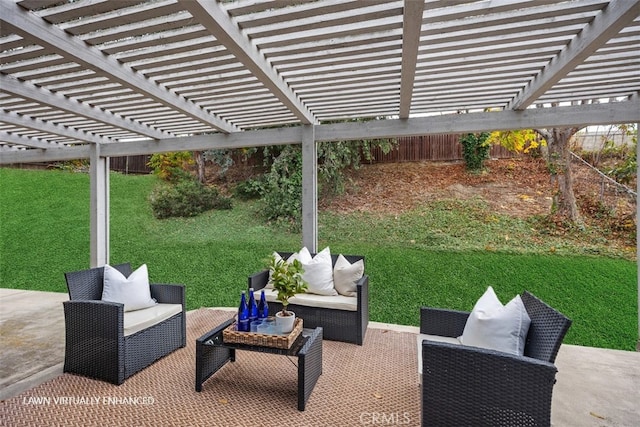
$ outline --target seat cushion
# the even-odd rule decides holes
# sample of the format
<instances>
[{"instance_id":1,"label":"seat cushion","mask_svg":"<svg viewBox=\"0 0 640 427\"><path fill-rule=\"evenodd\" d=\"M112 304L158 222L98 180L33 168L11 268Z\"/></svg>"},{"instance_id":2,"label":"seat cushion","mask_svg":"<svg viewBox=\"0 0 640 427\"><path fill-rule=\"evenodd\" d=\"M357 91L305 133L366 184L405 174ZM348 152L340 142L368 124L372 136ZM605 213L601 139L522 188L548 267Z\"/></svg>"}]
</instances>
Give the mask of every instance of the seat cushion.
<instances>
[{"instance_id":1,"label":"seat cushion","mask_svg":"<svg viewBox=\"0 0 640 427\"><path fill-rule=\"evenodd\" d=\"M170 318L175 315L182 312L182 304L165 304L161 303L151 307L139 310L127 312L124 313L124 337L143 330Z\"/></svg>"},{"instance_id":2,"label":"seat cushion","mask_svg":"<svg viewBox=\"0 0 640 427\"><path fill-rule=\"evenodd\" d=\"M460 345L461 343L458 338L433 335L425 334L417 334L417 338L418 369L419 374L422 375L422 344L423 340L427 340L447 343Z\"/></svg>"},{"instance_id":3,"label":"seat cushion","mask_svg":"<svg viewBox=\"0 0 640 427\"><path fill-rule=\"evenodd\" d=\"M341 295L332 295L334 296L312 294L310 293L300 293L289 299L289 303L298 305L322 308L328 308L349 311L357 311L357 297L349 297ZM272 289L264 289L267 302L277 302L277 292Z\"/></svg>"}]
</instances>

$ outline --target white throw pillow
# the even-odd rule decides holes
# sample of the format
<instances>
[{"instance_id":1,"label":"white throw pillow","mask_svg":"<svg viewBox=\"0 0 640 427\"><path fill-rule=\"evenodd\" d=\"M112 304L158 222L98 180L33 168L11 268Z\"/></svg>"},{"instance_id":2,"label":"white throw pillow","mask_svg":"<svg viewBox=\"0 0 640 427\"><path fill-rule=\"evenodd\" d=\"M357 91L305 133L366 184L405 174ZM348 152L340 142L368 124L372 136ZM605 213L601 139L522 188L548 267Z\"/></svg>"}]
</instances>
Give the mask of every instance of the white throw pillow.
<instances>
[{"instance_id":1,"label":"white throw pillow","mask_svg":"<svg viewBox=\"0 0 640 427\"><path fill-rule=\"evenodd\" d=\"M298 259L301 263L308 263L312 262L313 259L309 251L306 247L303 247L299 252L295 253L292 254L287 260L287 262L291 263L294 259ZM327 249L329 248L324 248Z\"/></svg>"},{"instance_id":2,"label":"white throw pillow","mask_svg":"<svg viewBox=\"0 0 640 427\"><path fill-rule=\"evenodd\" d=\"M491 285L477 302L469 316L462 335L459 339L465 345L492 349L516 355L523 355L526 338L531 321L524 305L519 295L513 298L508 304L503 306Z\"/></svg>"},{"instance_id":3,"label":"white throw pillow","mask_svg":"<svg viewBox=\"0 0 640 427\"><path fill-rule=\"evenodd\" d=\"M341 254L339 254L334 267L333 274L334 286L337 292L342 295L353 297L357 296L356 283L364 275L364 263L362 259L357 261L352 264Z\"/></svg>"},{"instance_id":4,"label":"white throw pillow","mask_svg":"<svg viewBox=\"0 0 640 427\"><path fill-rule=\"evenodd\" d=\"M288 263L292 263L294 259L296 259L300 260L300 256L299 253L293 253L287 258L286 262ZM267 284L265 285L265 289L273 289L273 283L271 278L272 274L271 270L269 270L269 276ZM283 259L278 252L273 252L273 257L278 261ZM306 251L305 259L311 260L311 256L307 249L306 248L302 248Z\"/></svg>"},{"instance_id":5,"label":"white throw pillow","mask_svg":"<svg viewBox=\"0 0 640 427\"><path fill-rule=\"evenodd\" d=\"M125 312L148 308L158 303L151 297L148 275L147 265L143 264L127 278L118 270L108 265L104 265L104 278L102 300L112 302L123 303Z\"/></svg>"},{"instance_id":6,"label":"white throw pillow","mask_svg":"<svg viewBox=\"0 0 640 427\"><path fill-rule=\"evenodd\" d=\"M299 253L299 257L304 269L303 278L308 284L307 292L322 295L338 295L334 287L333 272L333 266L329 247L327 247L317 254L312 258L305 246Z\"/></svg>"},{"instance_id":7,"label":"white throw pillow","mask_svg":"<svg viewBox=\"0 0 640 427\"><path fill-rule=\"evenodd\" d=\"M270 269L268 275L269 275L267 284L265 285L265 289L273 289L272 274L271 270ZM273 252L272 256L278 261L282 259L282 258L277 252Z\"/></svg>"}]
</instances>

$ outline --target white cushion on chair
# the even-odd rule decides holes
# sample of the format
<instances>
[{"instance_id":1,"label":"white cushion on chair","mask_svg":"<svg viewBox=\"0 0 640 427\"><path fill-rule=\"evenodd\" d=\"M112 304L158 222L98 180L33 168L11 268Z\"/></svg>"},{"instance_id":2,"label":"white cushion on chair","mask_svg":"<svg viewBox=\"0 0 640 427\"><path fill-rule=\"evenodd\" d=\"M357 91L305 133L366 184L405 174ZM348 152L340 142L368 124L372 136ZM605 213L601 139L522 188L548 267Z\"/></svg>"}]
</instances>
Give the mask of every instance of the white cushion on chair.
<instances>
[{"instance_id":1,"label":"white cushion on chair","mask_svg":"<svg viewBox=\"0 0 640 427\"><path fill-rule=\"evenodd\" d=\"M483 295L477 302L469 316L460 340L464 345L486 348L500 351L516 355L523 355L526 338L531 321L524 305L519 295L513 298L508 304L503 306L490 285Z\"/></svg>"},{"instance_id":2,"label":"white cushion on chair","mask_svg":"<svg viewBox=\"0 0 640 427\"><path fill-rule=\"evenodd\" d=\"M124 304L124 310L125 312L143 309L153 306L157 303L151 296L148 276L147 265L143 264L127 278L119 271L109 265L104 265L104 278L102 298L103 301L115 302Z\"/></svg>"},{"instance_id":3,"label":"white cushion on chair","mask_svg":"<svg viewBox=\"0 0 640 427\"><path fill-rule=\"evenodd\" d=\"M357 297L349 297L341 295L328 296L326 295L319 295L308 293L300 293L289 299L289 303L292 304L313 307L334 309L348 311L357 311ZM265 294L267 302L277 302L277 290L264 288ZM291 310L292 306L288 309Z\"/></svg>"},{"instance_id":4,"label":"white cushion on chair","mask_svg":"<svg viewBox=\"0 0 640 427\"><path fill-rule=\"evenodd\" d=\"M148 328L156 324L166 320L178 313L182 312L182 304L165 304L161 303L148 308L124 313L124 337Z\"/></svg>"}]
</instances>

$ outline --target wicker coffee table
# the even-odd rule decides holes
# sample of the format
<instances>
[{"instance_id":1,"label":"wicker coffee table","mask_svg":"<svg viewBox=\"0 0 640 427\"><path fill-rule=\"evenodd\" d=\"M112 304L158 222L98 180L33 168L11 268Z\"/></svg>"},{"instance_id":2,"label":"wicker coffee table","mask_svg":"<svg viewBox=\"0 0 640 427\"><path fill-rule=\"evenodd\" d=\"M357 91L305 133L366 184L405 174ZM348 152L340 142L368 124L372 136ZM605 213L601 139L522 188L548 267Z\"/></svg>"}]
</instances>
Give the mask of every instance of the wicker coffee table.
<instances>
[{"instance_id":1,"label":"wicker coffee table","mask_svg":"<svg viewBox=\"0 0 640 427\"><path fill-rule=\"evenodd\" d=\"M322 372L322 328L304 329L300 335L293 343L289 349L282 349L271 347L231 343L225 343L223 339L223 331L235 321L231 319L216 327L196 340L196 369L195 390L200 392L205 381L221 368L229 361L235 361L237 350L259 352L277 354L285 356L293 356L298 358L298 410L303 411L317 381Z\"/></svg>"}]
</instances>

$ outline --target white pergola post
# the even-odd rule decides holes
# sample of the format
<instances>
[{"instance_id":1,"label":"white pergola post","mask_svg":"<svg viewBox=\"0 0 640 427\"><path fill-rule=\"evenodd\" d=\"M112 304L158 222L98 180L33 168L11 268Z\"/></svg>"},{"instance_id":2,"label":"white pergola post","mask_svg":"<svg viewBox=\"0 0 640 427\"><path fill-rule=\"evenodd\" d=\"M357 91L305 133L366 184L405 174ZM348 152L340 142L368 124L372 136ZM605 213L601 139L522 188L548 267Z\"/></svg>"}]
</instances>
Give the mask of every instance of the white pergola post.
<instances>
[{"instance_id":1,"label":"white pergola post","mask_svg":"<svg viewBox=\"0 0 640 427\"><path fill-rule=\"evenodd\" d=\"M302 171L303 175L302 182L302 243L311 253L317 253L318 232L317 195L317 144L315 140L315 126L311 125L305 125L302 138Z\"/></svg>"},{"instance_id":2,"label":"white pergola post","mask_svg":"<svg viewBox=\"0 0 640 427\"><path fill-rule=\"evenodd\" d=\"M90 265L92 268L104 265L109 262L109 158L100 156L101 144L91 144L90 155Z\"/></svg>"}]
</instances>

